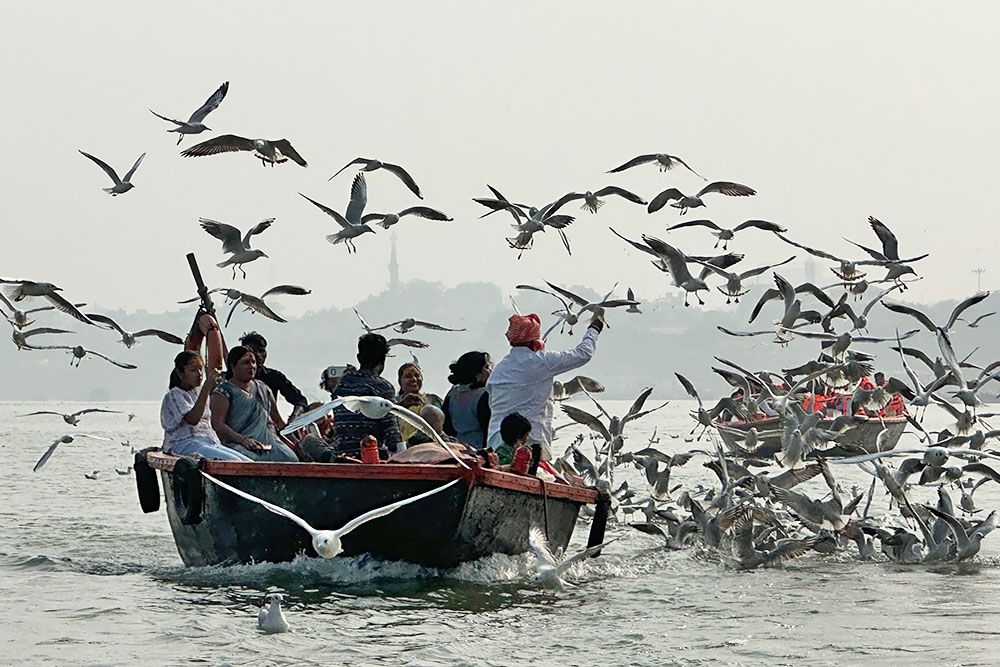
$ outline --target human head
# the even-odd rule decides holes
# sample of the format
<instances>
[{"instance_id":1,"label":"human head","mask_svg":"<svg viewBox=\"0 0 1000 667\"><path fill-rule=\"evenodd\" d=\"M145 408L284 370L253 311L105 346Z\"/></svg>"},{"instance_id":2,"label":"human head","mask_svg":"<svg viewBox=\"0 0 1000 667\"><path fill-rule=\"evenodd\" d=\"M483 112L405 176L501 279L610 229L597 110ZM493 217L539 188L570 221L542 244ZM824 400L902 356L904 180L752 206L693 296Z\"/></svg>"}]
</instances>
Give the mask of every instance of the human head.
<instances>
[{"instance_id":1,"label":"human head","mask_svg":"<svg viewBox=\"0 0 1000 667\"><path fill-rule=\"evenodd\" d=\"M372 370L380 374L384 368L386 356L388 352L388 346L386 340L382 335L374 333L367 333L358 338L358 349L357 358L361 369Z\"/></svg>"},{"instance_id":2,"label":"human head","mask_svg":"<svg viewBox=\"0 0 1000 667\"><path fill-rule=\"evenodd\" d=\"M885 377L884 373L880 372L876 372L874 376L874 381L877 386L881 386L885 384Z\"/></svg>"},{"instance_id":3,"label":"human head","mask_svg":"<svg viewBox=\"0 0 1000 667\"><path fill-rule=\"evenodd\" d=\"M515 412L506 416L501 422L500 431L503 442L515 448L526 443L532 429L530 421L519 413Z\"/></svg>"},{"instance_id":4,"label":"human head","mask_svg":"<svg viewBox=\"0 0 1000 667\"><path fill-rule=\"evenodd\" d=\"M247 347L241 346L237 346L229 350L227 357L227 368L232 378L241 382L248 382L254 379L257 368L257 359L255 353Z\"/></svg>"},{"instance_id":5,"label":"human head","mask_svg":"<svg viewBox=\"0 0 1000 667\"><path fill-rule=\"evenodd\" d=\"M442 435L445 418L444 412L440 409L433 405L426 405L419 411L419 416L425 420L434 430L438 435Z\"/></svg>"},{"instance_id":6,"label":"human head","mask_svg":"<svg viewBox=\"0 0 1000 667\"><path fill-rule=\"evenodd\" d=\"M540 318L535 313L525 315L510 315L506 338L512 347L527 347L534 351L544 350L544 344L541 338Z\"/></svg>"},{"instance_id":7,"label":"human head","mask_svg":"<svg viewBox=\"0 0 1000 667\"><path fill-rule=\"evenodd\" d=\"M416 363L408 362L401 365L398 370L398 377L399 389L401 394L418 394L421 392L423 379L420 367Z\"/></svg>"},{"instance_id":8,"label":"human head","mask_svg":"<svg viewBox=\"0 0 1000 667\"><path fill-rule=\"evenodd\" d=\"M477 351L469 351L460 356L457 361L449 365L450 374L447 380L452 384L471 384L475 382L484 383L493 369L489 353Z\"/></svg>"},{"instance_id":9,"label":"human head","mask_svg":"<svg viewBox=\"0 0 1000 667\"><path fill-rule=\"evenodd\" d=\"M179 387L185 390L189 390L202 385L204 364L198 352L185 350L176 355L173 368L170 375L169 388Z\"/></svg>"},{"instance_id":10,"label":"human head","mask_svg":"<svg viewBox=\"0 0 1000 667\"><path fill-rule=\"evenodd\" d=\"M319 386L327 391L332 393L337 387L348 367L346 366L329 366L322 372L320 380Z\"/></svg>"},{"instance_id":11,"label":"human head","mask_svg":"<svg viewBox=\"0 0 1000 667\"><path fill-rule=\"evenodd\" d=\"M242 346L251 350L256 355L257 364L262 366L265 364L267 356L267 341L262 335L254 331L245 334L239 339Z\"/></svg>"}]
</instances>

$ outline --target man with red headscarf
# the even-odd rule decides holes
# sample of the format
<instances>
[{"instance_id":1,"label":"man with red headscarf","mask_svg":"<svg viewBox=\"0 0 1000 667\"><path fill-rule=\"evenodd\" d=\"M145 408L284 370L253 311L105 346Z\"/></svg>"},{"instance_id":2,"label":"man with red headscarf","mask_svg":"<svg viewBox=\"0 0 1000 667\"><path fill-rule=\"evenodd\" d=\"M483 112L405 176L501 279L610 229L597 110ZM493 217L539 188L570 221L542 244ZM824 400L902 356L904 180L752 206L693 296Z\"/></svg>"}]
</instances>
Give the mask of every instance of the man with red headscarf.
<instances>
[{"instance_id":1,"label":"man with red headscarf","mask_svg":"<svg viewBox=\"0 0 1000 667\"><path fill-rule=\"evenodd\" d=\"M510 352L496 364L487 382L491 415L488 430L488 445L495 448L501 445L500 424L507 415L517 412L528 419L532 426L529 442L541 444L543 460L551 460L550 444L552 437L553 396L553 380L556 376L583 366L592 358L596 350L597 337L604 327L604 316L599 310L591 320L583 338L575 348L561 352L546 351L541 336L540 318L535 314L510 316L506 336L511 346Z\"/></svg>"}]
</instances>

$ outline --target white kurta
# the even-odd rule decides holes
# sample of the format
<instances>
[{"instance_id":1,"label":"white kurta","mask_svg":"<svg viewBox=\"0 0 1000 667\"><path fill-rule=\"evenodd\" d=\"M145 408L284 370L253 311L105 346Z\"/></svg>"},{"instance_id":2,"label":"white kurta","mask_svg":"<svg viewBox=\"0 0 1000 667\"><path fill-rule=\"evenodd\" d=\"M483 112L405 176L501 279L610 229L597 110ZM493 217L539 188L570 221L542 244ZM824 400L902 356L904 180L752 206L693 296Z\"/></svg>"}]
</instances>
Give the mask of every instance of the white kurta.
<instances>
[{"instance_id":1,"label":"white kurta","mask_svg":"<svg viewBox=\"0 0 1000 667\"><path fill-rule=\"evenodd\" d=\"M553 393L553 379L558 375L581 367L591 359L596 351L597 331L588 327L580 343L573 349L561 352L543 351L536 352L526 347L512 347L509 353L497 363L487 382L491 415L488 431L488 443L494 448L500 445L500 424L504 417L515 412L522 414L532 423L531 441L540 443L543 447L543 460L551 459L550 444L552 439Z\"/></svg>"}]
</instances>

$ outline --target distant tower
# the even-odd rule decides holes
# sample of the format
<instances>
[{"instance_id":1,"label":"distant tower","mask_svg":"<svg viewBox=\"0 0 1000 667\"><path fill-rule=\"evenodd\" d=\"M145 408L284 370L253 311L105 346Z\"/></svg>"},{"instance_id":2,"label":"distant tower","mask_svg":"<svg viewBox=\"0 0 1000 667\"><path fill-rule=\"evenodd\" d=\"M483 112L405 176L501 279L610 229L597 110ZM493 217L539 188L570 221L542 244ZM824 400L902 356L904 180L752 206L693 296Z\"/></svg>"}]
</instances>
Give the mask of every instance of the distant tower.
<instances>
[{"instance_id":1,"label":"distant tower","mask_svg":"<svg viewBox=\"0 0 1000 667\"><path fill-rule=\"evenodd\" d=\"M388 289L394 291L398 289L399 285L399 274L396 249L396 235L394 231L390 236L391 244L391 250L389 262L389 278Z\"/></svg>"}]
</instances>

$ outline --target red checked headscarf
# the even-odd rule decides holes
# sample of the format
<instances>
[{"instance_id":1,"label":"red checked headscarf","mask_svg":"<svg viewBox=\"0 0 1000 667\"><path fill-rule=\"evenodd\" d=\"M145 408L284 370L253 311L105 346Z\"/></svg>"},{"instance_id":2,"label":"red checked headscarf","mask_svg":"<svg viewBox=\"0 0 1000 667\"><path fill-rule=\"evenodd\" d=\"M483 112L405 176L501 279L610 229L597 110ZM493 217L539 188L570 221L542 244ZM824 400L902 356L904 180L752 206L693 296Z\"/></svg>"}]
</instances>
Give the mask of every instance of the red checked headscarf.
<instances>
[{"instance_id":1,"label":"red checked headscarf","mask_svg":"<svg viewBox=\"0 0 1000 667\"><path fill-rule=\"evenodd\" d=\"M544 349L544 344L541 338L540 318L534 313L527 315L512 315L509 319L509 324L506 336L511 346L527 346L533 351L539 351Z\"/></svg>"}]
</instances>

